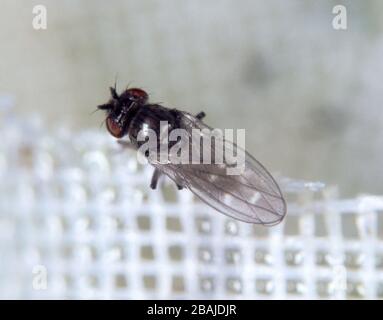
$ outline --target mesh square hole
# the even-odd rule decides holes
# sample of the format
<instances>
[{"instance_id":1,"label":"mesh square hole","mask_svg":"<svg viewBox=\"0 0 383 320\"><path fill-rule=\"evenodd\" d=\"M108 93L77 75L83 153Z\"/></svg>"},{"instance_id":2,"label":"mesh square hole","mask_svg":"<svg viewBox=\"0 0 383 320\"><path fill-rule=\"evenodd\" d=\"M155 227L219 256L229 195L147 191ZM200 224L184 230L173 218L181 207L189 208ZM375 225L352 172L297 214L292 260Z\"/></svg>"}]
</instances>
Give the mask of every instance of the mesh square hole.
<instances>
[{"instance_id":1,"label":"mesh square hole","mask_svg":"<svg viewBox=\"0 0 383 320\"><path fill-rule=\"evenodd\" d=\"M273 293L274 289L274 283L272 279L268 278L258 278L260 279L256 279L256 285L255 283L256 292L259 294L265 295L269 295Z\"/></svg>"},{"instance_id":2,"label":"mesh square hole","mask_svg":"<svg viewBox=\"0 0 383 320\"><path fill-rule=\"evenodd\" d=\"M207 235L212 233L212 224L209 218L205 217L197 217L195 220L196 228L199 234Z\"/></svg>"},{"instance_id":3,"label":"mesh square hole","mask_svg":"<svg viewBox=\"0 0 383 320\"><path fill-rule=\"evenodd\" d=\"M273 261L271 253L268 250L261 248L257 249L255 251L254 259L257 264L268 265L272 265Z\"/></svg>"},{"instance_id":4,"label":"mesh square hole","mask_svg":"<svg viewBox=\"0 0 383 320\"><path fill-rule=\"evenodd\" d=\"M319 297L323 298L327 298L331 297L332 293L333 293L331 280L325 279L321 279L316 281L316 291Z\"/></svg>"},{"instance_id":5,"label":"mesh square hole","mask_svg":"<svg viewBox=\"0 0 383 320\"><path fill-rule=\"evenodd\" d=\"M353 281L355 280L351 281L347 281L347 297L351 299L359 299L364 297L365 293L365 288L363 283L359 281Z\"/></svg>"},{"instance_id":6,"label":"mesh square hole","mask_svg":"<svg viewBox=\"0 0 383 320\"><path fill-rule=\"evenodd\" d=\"M72 244L63 244L60 251L61 252L61 256L65 259L69 259L73 258L73 255L74 249Z\"/></svg>"},{"instance_id":7,"label":"mesh square hole","mask_svg":"<svg viewBox=\"0 0 383 320\"><path fill-rule=\"evenodd\" d=\"M254 236L258 238L267 238L269 235L269 229L264 227L265 226L257 225L253 225L252 228Z\"/></svg>"},{"instance_id":8,"label":"mesh square hole","mask_svg":"<svg viewBox=\"0 0 383 320\"><path fill-rule=\"evenodd\" d=\"M69 288L73 288L75 284L75 282L72 274L66 273L63 276L64 282L66 287Z\"/></svg>"},{"instance_id":9,"label":"mesh square hole","mask_svg":"<svg viewBox=\"0 0 383 320\"><path fill-rule=\"evenodd\" d=\"M177 232L181 232L182 230L182 225L180 219L177 217L173 217L169 216L167 217L166 218L166 229L169 231Z\"/></svg>"},{"instance_id":10,"label":"mesh square hole","mask_svg":"<svg viewBox=\"0 0 383 320\"><path fill-rule=\"evenodd\" d=\"M147 231L151 230L151 220L149 216L145 215L140 215L136 217L137 221L137 226L139 230L143 231Z\"/></svg>"},{"instance_id":11,"label":"mesh square hole","mask_svg":"<svg viewBox=\"0 0 383 320\"><path fill-rule=\"evenodd\" d=\"M241 261L241 253L239 249L233 248L227 248L229 249L225 249L225 260L227 264L239 264Z\"/></svg>"},{"instance_id":12,"label":"mesh square hole","mask_svg":"<svg viewBox=\"0 0 383 320\"><path fill-rule=\"evenodd\" d=\"M213 292L215 287L214 278L210 277L200 277L199 282L199 286L201 291L204 292Z\"/></svg>"},{"instance_id":13,"label":"mesh square hole","mask_svg":"<svg viewBox=\"0 0 383 320\"><path fill-rule=\"evenodd\" d=\"M166 203L177 203L178 199L178 195L177 194L178 190L177 190L175 185L173 181L170 181L165 183L161 186L161 190L163 198Z\"/></svg>"},{"instance_id":14,"label":"mesh square hole","mask_svg":"<svg viewBox=\"0 0 383 320\"><path fill-rule=\"evenodd\" d=\"M317 251L315 257L315 261L318 266L325 267L329 267L330 265L331 259L331 255L328 251L320 250L321 251Z\"/></svg>"},{"instance_id":15,"label":"mesh square hole","mask_svg":"<svg viewBox=\"0 0 383 320\"><path fill-rule=\"evenodd\" d=\"M235 236L239 234L239 226L237 222L233 220L227 220L225 223L225 234L233 236Z\"/></svg>"},{"instance_id":16,"label":"mesh square hole","mask_svg":"<svg viewBox=\"0 0 383 320\"><path fill-rule=\"evenodd\" d=\"M99 278L95 275L89 275L87 280L89 287L94 288L98 288L100 283L99 282Z\"/></svg>"},{"instance_id":17,"label":"mesh square hole","mask_svg":"<svg viewBox=\"0 0 383 320\"><path fill-rule=\"evenodd\" d=\"M326 220L324 215L322 214L316 214L314 217L315 224L315 228L314 233L316 237L324 237L328 236L328 231L326 225Z\"/></svg>"},{"instance_id":18,"label":"mesh square hole","mask_svg":"<svg viewBox=\"0 0 383 320\"><path fill-rule=\"evenodd\" d=\"M152 290L156 289L157 284L157 280L156 276L152 275L144 275L142 279L143 283L143 287L147 290Z\"/></svg>"},{"instance_id":19,"label":"mesh square hole","mask_svg":"<svg viewBox=\"0 0 383 320\"><path fill-rule=\"evenodd\" d=\"M342 234L345 239L351 240L355 240L359 238L359 234L356 222L356 215L352 213L347 213L342 215L341 219L342 225Z\"/></svg>"},{"instance_id":20,"label":"mesh square hole","mask_svg":"<svg viewBox=\"0 0 383 320\"><path fill-rule=\"evenodd\" d=\"M185 282L183 276L177 275L172 277L172 291L175 292L184 292L185 290Z\"/></svg>"},{"instance_id":21,"label":"mesh square hole","mask_svg":"<svg viewBox=\"0 0 383 320\"><path fill-rule=\"evenodd\" d=\"M140 249L140 255L142 260L154 260L155 256L154 255L154 249L152 245L142 245Z\"/></svg>"},{"instance_id":22,"label":"mesh square hole","mask_svg":"<svg viewBox=\"0 0 383 320\"><path fill-rule=\"evenodd\" d=\"M184 257L183 247L179 245L173 245L168 248L168 252L169 256L172 261L182 261Z\"/></svg>"},{"instance_id":23,"label":"mesh square hole","mask_svg":"<svg viewBox=\"0 0 383 320\"><path fill-rule=\"evenodd\" d=\"M116 274L114 277L114 287L117 289L124 289L128 287L128 284L127 279L125 274Z\"/></svg>"},{"instance_id":24,"label":"mesh square hole","mask_svg":"<svg viewBox=\"0 0 383 320\"><path fill-rule=\"evenodd\" d=\"M288 279L286 285L286 287L287 293L297 295L301 295L303 294L305 290L305 286L303 281L299 279Z\"/></svg>"},{"instance_id":25,"label":"mesh square hole","mask_svg":"<svg viewBox=\"0 0 383 320\"><path fill-rule=\"evenodd\" d=\"M204 263L209 263L213 262L213 257L214 259L213 252L211 249L212 248L204 247L200 247L198 250L198 255L199 261L203 262Z\"/></svg>"},{"instance_id":26,"label":"mesh square hole","mask_svg":"<svg viewBox=\"0 0 383 320\"><path fill-rule=\"evenodd\" d=\"M352 269L358 269L362 267L365 259L365 257L362 253L358 252L347 251L346 253L345 251L344 263L347 268Z\"/></svg>"},{"instance_id":27,"label":"mesh square hole","mask_svg":"<svg viewBox=\"0 0 383 320\"><path fill-rule=\"evenodd\" d=\"M299 220L298 216L291 215L285 220L284 229L284 234L287 236L296 236L300 235L300 229Z\"/></svg>"},{"instance_id":28,"label":"mesh square hole","mask_svg":"<svg viewBox=\"0 0 383 320\"><path fill-rule=\"evenodd\" d=\"M242 282L240 278L236 277L228 277L226 281L226 291L231 294L240 294L242 291Z\"/></svg>"},{"instance_id":29,"label":"mesh square hole","mask_svg":"<svg viewBox=\"0 0 383 320\"><path fill-rule=\"evenodd\" d=\"M287 249L289 250L285 250L284 255L286 265L291 266L298 266L302 265L304 259L304 255L303 254L300 250L292 249Z\"/></svg>"}]
</instances>

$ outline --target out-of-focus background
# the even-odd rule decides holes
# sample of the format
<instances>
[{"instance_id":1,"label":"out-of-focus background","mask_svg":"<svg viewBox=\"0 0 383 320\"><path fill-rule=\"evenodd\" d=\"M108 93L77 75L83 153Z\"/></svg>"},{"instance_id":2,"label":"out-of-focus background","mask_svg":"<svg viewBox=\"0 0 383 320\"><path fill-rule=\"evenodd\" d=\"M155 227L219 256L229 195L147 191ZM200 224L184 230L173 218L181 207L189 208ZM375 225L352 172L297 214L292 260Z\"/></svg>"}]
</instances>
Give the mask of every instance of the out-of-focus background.
<instances>
[{"instance_id":1,"label":"out-of-focus background","mask_svg":"<svg viewBox=\"0 0 383 320\"><path fill-rule=\"evenodd\" d=\"M36 113L45 118L51 128L65 125L75 128L98 128L103 118L102 114L89 115L97 105L108 100L108 88L116 79L120 91L128 85L143 87L151 93L152 101L161 102L165 105L193 112L204 110L208 115L206 122L213 126L229 128L246 128L247 148L272 171L297 178L322 181L339 186L341 195L352 196L362 193L382 193L383 182L383 59L383 2L378 0L356 1L275 0L271 1L243 0L201 1L155 0L125 1L77 0L57 1L49 0L39 1L3 0L0 34L1 47L0 60L0 91L15 96L17 114L24 118ZM32 25L32 7L38 4L47 6L48 30L33 30ZM334 30L332 9L338 3L347 7L347 30Z\"/></svg>"}]
</instances>

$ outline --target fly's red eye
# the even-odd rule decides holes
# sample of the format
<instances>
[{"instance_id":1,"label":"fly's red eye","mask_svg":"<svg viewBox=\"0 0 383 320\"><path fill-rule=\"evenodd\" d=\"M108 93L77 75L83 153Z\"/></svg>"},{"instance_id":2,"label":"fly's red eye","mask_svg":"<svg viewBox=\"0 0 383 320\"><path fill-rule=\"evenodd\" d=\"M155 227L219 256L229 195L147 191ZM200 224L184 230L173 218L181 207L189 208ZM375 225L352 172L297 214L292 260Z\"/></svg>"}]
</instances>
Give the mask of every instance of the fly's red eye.
<instances>
[{"instance_id":1,"label":"fly's red eye","mask_svg":"<svg viewBox=\"0 0 383 320\"><path fill-rule=\"evenodd\" d=\"M132 88L127 90L127 92L137 101L146 102L148 99L148 95L144 90L137 88Z\"/></svg>"},{"instance_id":2,"label":"fly's red eye","mask_svg":"<svg viewBox=\"0 0 383 320\"><path fill-rule=\"evenodd\" d=\"M115 121L110 117L108 117L106 121L106 126L111 135L117 138L121 138L124 134L123 130L116 121Z\"/></svg>"}]
</instances>

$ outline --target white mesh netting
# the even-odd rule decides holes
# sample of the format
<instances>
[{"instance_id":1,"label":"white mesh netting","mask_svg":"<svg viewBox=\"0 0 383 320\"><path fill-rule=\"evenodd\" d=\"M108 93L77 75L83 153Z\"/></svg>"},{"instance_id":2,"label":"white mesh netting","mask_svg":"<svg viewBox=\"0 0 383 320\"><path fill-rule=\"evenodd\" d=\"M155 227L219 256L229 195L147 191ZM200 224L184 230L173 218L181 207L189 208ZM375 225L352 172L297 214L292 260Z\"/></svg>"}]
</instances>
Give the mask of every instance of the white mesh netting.
<instances>
[{"instance_id":1,"label":"white mesh netting","mask_svg":"<svg viewBox=\"0 0 383 320\"><path fill-rule=\"evenodd\" d=\"M114 140L103 130L91 132L74 132L59 130L49 133L37 119L21 121L14 117L3 115L0 131L2 142L0 146L0 298L192 298L226 298L241 299L264 298L383 298L383 197L365 196L349 200L338 200L333 188L279 178L288 203L288 215L281 225L270 228L240 223L225 217L199 202L186 190L179 192L167 179L162 179L160 190L153 191L148 187L153 168L138 166L134 152L120 150Z\"/></svg>"}]
</instances>

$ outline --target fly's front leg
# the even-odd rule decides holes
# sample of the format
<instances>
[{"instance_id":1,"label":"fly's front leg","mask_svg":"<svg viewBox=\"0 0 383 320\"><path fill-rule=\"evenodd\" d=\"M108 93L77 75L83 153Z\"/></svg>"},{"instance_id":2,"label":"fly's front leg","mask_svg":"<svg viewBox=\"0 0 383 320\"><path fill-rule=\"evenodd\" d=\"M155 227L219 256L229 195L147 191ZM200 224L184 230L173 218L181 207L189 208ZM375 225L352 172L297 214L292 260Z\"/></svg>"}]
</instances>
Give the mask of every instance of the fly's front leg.
<instances>
[{"instance_id":1,"label":"fly's front leg","mask_svg":"<svg viewBox=\"0 0 383 320\"><path fill-rule=\"evenodd\" d=\"M160 170L156 168L155 167L151 180L150 186L154 191L157 187L159 179L162 174ZM184 187L177 183L176 183L178 190L182 190L183 188Z\"/></svg>"},{"instance_id":2,"label":"fly's front leg","mask_svg":"<svg viewBox=\"0 0 383 320\"><path fill-rule=\"evenodd\" d=\"M153 190L156 189L158 182L160 175L161 177L161 171L160 173L159 169L155 168L152 176L150 186Z\"/></svg>"}]
</instances>

